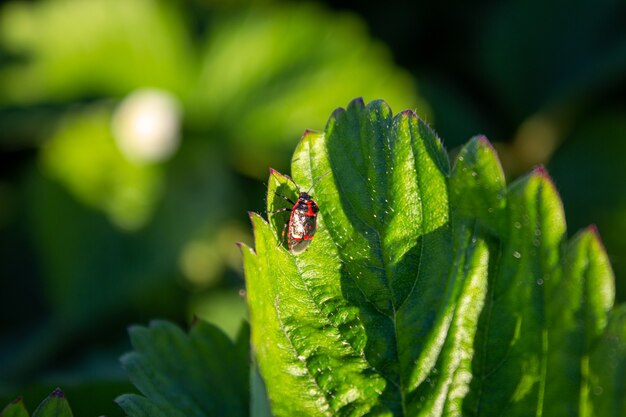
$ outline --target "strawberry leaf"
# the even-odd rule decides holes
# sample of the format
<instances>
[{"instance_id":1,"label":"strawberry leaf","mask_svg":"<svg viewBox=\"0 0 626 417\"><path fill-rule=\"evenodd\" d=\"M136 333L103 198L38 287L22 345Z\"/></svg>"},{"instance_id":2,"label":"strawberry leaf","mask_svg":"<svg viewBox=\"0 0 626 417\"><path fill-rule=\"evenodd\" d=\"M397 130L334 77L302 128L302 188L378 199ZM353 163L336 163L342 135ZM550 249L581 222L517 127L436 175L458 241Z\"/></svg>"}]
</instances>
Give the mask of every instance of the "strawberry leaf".
<instances>
[{"instance_id":1,"label":"strawberry leaf","mask_svg":"<svg viewBox=\"0 0 626 417\"><path fill-rule=\"evenodd\" d=\"M0 416L5 417L29 417L30 415L27 410L22 398L18 397L4 408L0 413Z\"/></svg>"},{"instance_id":2,"label":"strawberry leaf","mask_svg":"<svg viewBox=\"0 0 626 417\"><path fill-rule=\"evenodd\" d=\"M591 227L567 242L564 214L556 188L543 168L539 168L507 187L496 153L484 137L476 137L462 148L452 165L437 135L410 110L394 115L385 103L355 101L333 113L324 132L306 132L292 158L292 179L272 170L268 186L268 220L251 213L255 236L255 249L243 247L254 354L266 386L274 416L350 416L373 415L415 416L584 415L617 415L623 413L625 346L623 316L613 310L613 274L598 235ZM292 206L280 194L294 201L302 191L309 191L319 206L316 234L307 251L296 255L286 248L282 234ZM597 360L597 352L610 352L617 368Z\"/></svg>"},{"instance_id":3,"label":"strawberry leaf","mask_svg":"<svg viewBox=\"0 0 626 417\"><path fill-rule=\"evenodd\" d=\"M133 394L122 395L116 400L129 417L142 416L183 416L187 417L202 416L242 416L248 414L248 329L244 327L235 343L216 327L201 321L197 322L187 334L174 324L163 321L153 321L149 327L134 326L130 330L131 341L135 350L122 358L122 362L128 373L131 380L143 395Z\"/></svg>"}]
</instances>

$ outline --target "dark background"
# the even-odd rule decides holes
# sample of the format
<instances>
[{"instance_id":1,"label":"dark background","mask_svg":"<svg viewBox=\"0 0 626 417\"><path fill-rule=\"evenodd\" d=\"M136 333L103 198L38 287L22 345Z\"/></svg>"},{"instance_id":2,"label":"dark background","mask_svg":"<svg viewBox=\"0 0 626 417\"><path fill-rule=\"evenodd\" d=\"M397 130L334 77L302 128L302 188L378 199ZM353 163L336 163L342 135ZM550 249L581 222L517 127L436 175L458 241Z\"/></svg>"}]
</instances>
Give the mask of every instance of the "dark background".
<instances>
[{"instance_id":1,"label":"dark background","mask_svg":"<svg viewBox=\"0 0 626 417\"><path fill-rule=\"evenodd\" d=\"M322 129L331 111L357 97L386 99L396 112L410 107L435 127L450 152L476 134L485 134L497 147L509 182L538 164L546 164L564 200L570 236L589 223L597 224L615 270L618 302L626 300L626 3L615 1L574 1L384 2L293 2L110 0L4 2L0 7L0 398L0 407L22 393L30 410L58 384L65 390L76 415L123 415L111 400L132 389L118 363L119 356L130 349L125 328L160 317L186 325L196 316L216 323L232 336L246 313L240 292L244 285L236 241L251 242L246 210L264 211L264 182L270 166L288 172L290 154L305 128ZM138 154L124 148L124 140L133 142L133 128L122 122L139 118L130 108L146 116L166 146L140 144ZM171 120L171 132L157 121Z\"/></svg>"}]
</instances>

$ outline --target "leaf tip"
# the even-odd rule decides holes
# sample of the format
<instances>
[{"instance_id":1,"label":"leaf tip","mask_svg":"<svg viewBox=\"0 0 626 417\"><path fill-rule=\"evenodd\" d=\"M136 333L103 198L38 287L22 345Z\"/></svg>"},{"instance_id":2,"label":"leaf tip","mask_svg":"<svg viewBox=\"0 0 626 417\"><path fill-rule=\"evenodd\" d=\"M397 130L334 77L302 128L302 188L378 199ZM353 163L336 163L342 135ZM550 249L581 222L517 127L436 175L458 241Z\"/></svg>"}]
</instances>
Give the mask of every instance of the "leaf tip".
<instances>
[{"instance_id":1,"label":"leaf tip","mask_svg":"<svg viewBox=\"0 0 626 417\"><path fill-rule=\"evenodd\" d=\"M124 353L119 357L119 361L121 364L123 369L129 372L129 368L134 360L136 360L136 359L138 355L135 351L132 351Z\"/></svg>"},{"instance_id":2,"label":"leaf tip","mask_svg":"<svg viewBox=\"0 0 626 417\"><path fill-rule=\"evenodd\" d=\"M544 177L549 178L549 175L547 171L543 165L537 165L533 170L533 174Z\"/></svg>"},{"instance_id":3,"label":"leaf tip","mask_svg":"<svg viewBox=\"0 0 626 417\"><path fill-rule=\"evenodd\" d=\"M256 230L258 225L262 223L267 223L266 221L260 214L253 211L248 211L248 215L252 226L253 232L256 236Z\"/></svg>"},{"instance_id":4,"label":"leaf tip","mask_svg":"<svg viewBox=\"0 0 626 417\"><path fill-rule=\"evenodd\" d=\"M363 97L358 97L349 102L348 107L348 108L355 107L364 107L365 105Z\"/></svg>"},{"instance_id":5,"label":"leaf tip","mask_svg":"<svg viewBox=\"0 0 626 417\"><path fill-rule=\"evenodd\" d=\"M384 117L392 116L392 110L389 104L385 100L381 99L375 99L368 103L365 107L368 112L373 112L379 114ZM361 102L362 104L362 99Z\"/></svg>"},{"instance_id":6,"label":"leaf tip","mask_svg":"<svg viewBox=\"0 0 626 417\"><path fill-rule=\"evenodd\" d=\"M559 193L555 183L545 167L545 166L541 165L537 165L531 172L531 176L537 178L541 180L550 187L559 200L561 201L560 193Z\"/></svg>"},{"instance_id":7,"label":"leaf tip","mask_svg":"<svg viewBox=\"0 0 626 417\"><path fill-rule=\"evenodd\" d=\"M334 110L331 114L328 120L326 130L328 130L328 127L333 125L336 121L340 119L342 115L346 112L346 109L339 107Z\"/></svg>"},{"instance_id":8,"label":"leaf tip","mask_svg":"<svg viewBox=\"0 0 626 417\"><path fill-rule=\"evenodd\" d=\"M236 242L236 246L240 249L241 253L244 255L244 259L245 257L246 252L248 252L253 255L255 255L255 253L253 249L246 244L242 242Z\"/></svg>"},{"instance_id":9,"label":"leaf tip","mask_svg":"<svg viewBox=\"0 0 626 417\"><path fill-rule=\"evenodd\" d=\"M480 134L475 137L477 142L482 145L487 147L495 151L495 149L492 144L484 134Z\"/></svg>"},{"instance_id":10,"label":"leaf tip","mask_svg":"<svg viewBox=\"0 0 626 417\"><path fill-rule=\"evenodd\" d=\"M333 126L341 120L347 112L351 112L356 111L357 113L361 111L365 108L365 104L362 97L358 97L349 102L346 108L340 107L336 108L331 114L327 122L325 130L327 132L329 128Z\"/></svg>"},{"instance_id":11,"label":"leaf tip","mask_svg":"<svg viewBox=\"0 0 626 417\"><path fill-rule=\"evenodd\" d=\"M250 250L250 248L243 242L235 242L235 244L239 250L243 253L246 250Z\"/></svg>"},{"instance_id":12,"label":"leaf tip","mask_svg":"<svg viewBox=\"0 0 626 417\"><path fill-rule=\"evenodd\" d=\"M399 113L400 117L405 118L410 118L412 117L419 118L416 113L415 110L411 109L407 109L403 111L402 111Z\"/></svg>"},{"instance_id":13,"label":"leaf tip","mask_svg":"<svg viewBox=\"0 0 626 417\"><path fill-rule=\"evenodd\" d=\"M50 397L59 398L64 398L65 396L64 392L59 388L61 387L58 387L54 389L50 395Z\"/></svg>"},{"instance_id":14,"label":"leaf tip","mask_svg":"<svg viewBox=\"0 0 626 417\"><path fill-rule=\"evenodd\" d=\"M596 224L589 224L584 230L585 233L589 234L598 246L600 250L604 253L608 253L605 246L600 235L599 229L598 228Z\"/></svg>"},{"instance_id":15,"label":"leaf tip","mask_svg":"<svg viewBox=\"0 0 626 417\"><path fill-rule=\"evenodd\" d=\"M475 164L478 159L487 158L491 166L495 170L494 174L498 177L497 183L505 187L506 182L505 179L505 174L500 160L497 151L493 145L485 135L480 134L471 138L469 142L464 146L457 156L455 162L455 166L457 165L461 157L465 158L469 157Z\"/></svg>"},{"instance_id":16,"label":"leaf tip","mask_svg":"<svg viewBox=\"0 0 626 417\"><path fill-rule=\"evenodd\" d=\"M288 178L288 176L284 174L273 168L270 168L270 179L272 176L279 179L284 179Z\"/></svg>"},{"instance_id":17,"label":"leaf tip","mask_svg":"<svg viewBox=\"0 0 626 417\"><path fill-rule=\"evenodd\" d=\"M118 396L113 400L116 404L120 405L126 400L125 396L126 397L130 394L122 394Z\"/></svg>"},{"instance_id":18,"label":"leaf tip","mask_svg":"<svg viewBox=\"0 0 626 417\"><path fill-rule=\"evenodd\" d=\"M586 231L599 238L599 232L596 224L591 224L586 227Z\"/></svg>"},{"instance_id":19,"label":"leaf tip","mask_svg":"<svg viewBox=\"0 0 626 417\"><path fill-rule=\"evenodd\" d=\"M459 156L464 153L473 152L477 152L481 150L485 150L489 152L494 154L496 153L495 149L491 143L485 135L479 134L480 135L473 136L468 142L462 149L459 153Z\"/></svg>"},{"instance_id":20,"label":"leaf tip","mask_svg":"<svg viewBox=\"0 0 626 417\"><path fill-rule=\"evenodd\" d=\"M324 134L316 130L310 129L305 129L300 140L300 144L299 142L298 147L302 146L307 142L313 142L317 140ZM295 159L291 162L295 162L298 160L297 159L298 151L294 152L294 157Z\"/></svg>"}]
</instances>

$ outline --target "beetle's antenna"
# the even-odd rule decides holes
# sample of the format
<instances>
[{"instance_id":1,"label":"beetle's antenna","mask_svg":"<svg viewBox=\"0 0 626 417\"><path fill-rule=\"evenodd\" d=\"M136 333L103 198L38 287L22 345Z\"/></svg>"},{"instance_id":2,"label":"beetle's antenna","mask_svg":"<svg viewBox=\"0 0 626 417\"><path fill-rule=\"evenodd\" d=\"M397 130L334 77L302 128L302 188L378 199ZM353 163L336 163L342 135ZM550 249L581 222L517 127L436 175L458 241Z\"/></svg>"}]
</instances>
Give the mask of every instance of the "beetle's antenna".
<instances>
[{"instance_id":1,"label":"beetle's antenna","mask_svg":"<svg viewBox=\"0 0 626 417\"><path fill-rule=\"evenodd\" d=\"M312 190L320 181L322 179L326 176L332 172L329 170L317 179L310 188L307 192L308 195Z\"/></svg>"},{"instance_id":2,"label":"beetle's antenna","mask_svg":"<svg viewBox=\"0 0 626 417\"><path fill-rule=\"evenodd\" d=\"M284 175L284 177L288 179L296 188L298 192L299 195L301 192L299 187L291 177L287 175Z\"/></svg>"}]
</instances>

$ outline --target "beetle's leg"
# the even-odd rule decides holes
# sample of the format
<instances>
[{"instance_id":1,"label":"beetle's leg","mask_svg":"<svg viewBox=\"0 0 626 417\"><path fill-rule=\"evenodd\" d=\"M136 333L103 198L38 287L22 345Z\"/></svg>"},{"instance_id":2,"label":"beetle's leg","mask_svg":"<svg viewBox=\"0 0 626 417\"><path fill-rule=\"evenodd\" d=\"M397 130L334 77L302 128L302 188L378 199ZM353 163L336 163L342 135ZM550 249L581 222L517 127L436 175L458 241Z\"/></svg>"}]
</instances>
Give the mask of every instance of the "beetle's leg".
<instances>
[{"instance_id":1,"label":"beetle's leg","mask_svg":"<svg viewBox=\"0 0 626 417\"><path fill-rule=\"evenodd\" d=\"M282 233L281 239L281 243L286 243L287 231L289 223L290 222L285 222Z\"/></svg>"},{"instance_id":2,"label":"beetle's leg","mask_svg":"<svg viewBox=\"0 0 626 417\"><path fill-rule=\"evenodd\" d=\"M289 222L285 222L281 235L281 239L278 242L276 247L279 247L285 244L286 240L286 234Z\"/></svg>"},{"instance_id":3,"label":"beetle's leg","mask_svg":"<svg viewBox=\"0 0 626 417\"><path fill-rule=\"evenodd\" d=\"M286 208L281 208L272 212L267 213L269 214L276 214L281 212L290 211L292 210L292 208L284 207Z\"/></svg>"},{"instance_id":4,"label":"beetle's leg","mask_svg":"<svg viewBox=\"0 0 626 417\"><path fill-rule=\"evenodd\" d=\"M278 242L277 247L281 246L282 245L286 242L286 233L288 226L289 222L285 222L281 235L281 239ZM284 207L268 213L274 215L283 212L291 211L293 209L288 207Z\"/></svg>"},{"instance_id":5,"label":"beetle's leg","mask_svg":"<svg viewBox=\"0 0 626 417\"><path fill-rule=\"evenodd\" d=\"M293 205L296 203L289 198L283 195L278 193L279 192L274 191L275 194L280 197L284 199Z\"/></svg>"}]
</instances>

